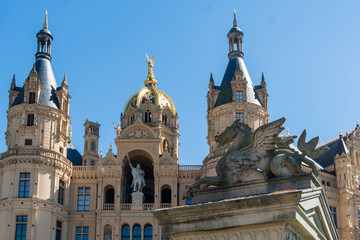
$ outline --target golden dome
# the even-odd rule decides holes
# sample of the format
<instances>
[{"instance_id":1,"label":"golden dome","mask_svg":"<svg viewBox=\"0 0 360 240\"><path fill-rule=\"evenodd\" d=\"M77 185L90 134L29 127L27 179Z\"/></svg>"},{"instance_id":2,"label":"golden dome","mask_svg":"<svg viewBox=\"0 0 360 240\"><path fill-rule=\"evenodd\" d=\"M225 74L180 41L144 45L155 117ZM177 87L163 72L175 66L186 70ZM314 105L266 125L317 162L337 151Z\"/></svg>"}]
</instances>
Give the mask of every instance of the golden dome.
<instances>
[{"instance_id":1,"label":"golden dome","mask_svg":"<svg viewBox=\"0 0 360 240\"><path fill-rule=\"evenodd\" d=\"M130 106L131 106L140 110L142 104L154 104L155 108L159 107L164 110L164 109L169 108L169 109L172 113L174 116L176 114L176 110L172 100L167 94L162 91L155 89L157 88L152 88L144 87L137 93L130 97L126 104L124 109L124 113L126 113Z\"/></svg>"}]
</instances>

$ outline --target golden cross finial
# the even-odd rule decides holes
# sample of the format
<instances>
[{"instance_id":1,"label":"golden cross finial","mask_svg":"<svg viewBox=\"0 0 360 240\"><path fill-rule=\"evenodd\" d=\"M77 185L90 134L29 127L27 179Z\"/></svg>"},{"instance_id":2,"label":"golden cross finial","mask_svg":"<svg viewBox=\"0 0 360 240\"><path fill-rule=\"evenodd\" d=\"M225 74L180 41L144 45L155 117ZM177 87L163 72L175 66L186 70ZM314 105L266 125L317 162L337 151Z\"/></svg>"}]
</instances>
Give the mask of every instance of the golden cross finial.
<instances>
[{"instance_id":1,"label":"golden cross finial","mask_svg":"<svg viewBox=\"0 0 360 240\"><path fill-rule=\"evenodd\" d=\"M359 120L357 120L357 125L359 125Z\"/></svg>"},{"instance_id":2,"label":"golden cross finial","mask_svg":"<svg viewBox=\"0 0 360 240\"><path fill-rule=\"evenodd\" d=\"M111 150L112 146L111 141L110 143L110 147L109 147Z\"/></svg>"},{"instance_id":3,"label":"golden cross finial","mask_svg":"<svg viewBox=\"0 0 360 240\"><path fill-rule=\"evenodd\" d=\"M340 133L338 134L342 135L342 130L340 128Z\"/></svg>"},{"instance_id":4,"label":"golden cross finial","mask_svg":"<svg viewBox=\"0 0 360 240\"><path fill-rule=\"evenodd\" d=\"M289 128L287 126L287 136L289 136Z\"/></svg>"},{"instance_id":5,"label":"golden cross finial","mask_svg":"<svg viewBox=\"0 0 360 240\"><path fill-rule=\"evenodd\" d=\"M236 14L236 10L234 8L234 14Z\"/></svg>"}]
</instances>

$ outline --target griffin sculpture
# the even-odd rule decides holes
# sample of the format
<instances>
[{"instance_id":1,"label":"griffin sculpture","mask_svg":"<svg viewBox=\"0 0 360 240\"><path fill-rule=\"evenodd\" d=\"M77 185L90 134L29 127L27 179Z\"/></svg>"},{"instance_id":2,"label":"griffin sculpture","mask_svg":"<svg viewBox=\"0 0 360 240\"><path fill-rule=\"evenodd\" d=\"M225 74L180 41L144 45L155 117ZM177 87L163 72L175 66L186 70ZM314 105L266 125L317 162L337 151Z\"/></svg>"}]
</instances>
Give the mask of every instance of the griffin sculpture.
<instances>
[{"instance_id":1,"label":"griffin sculpture","mask_svg":"<svg viewBox=\"0 0 360 240\"><path fill-rule=\"evenodd\" d=\"M221 134L215 136L215 140L220 146L233 142L225 153L218 161L216 168L217 176L205 176L188 186L183 197L191 200L193 191L202 185L206 188L212 185L217 186L221 186L256 180L262 180L274 177L289 177L293 175L302 173L301 164L303 162L309 166L315 174L322 168L311 158L318 158L330 149L326 148L315 149L319 139L318 137L312 139L307 143L305 142L306 134L305 129L300 137L297 145L298 149L291 145L297 136L293 135L289 136L278 136L284 130L283 124L286 118L282 118L264 125L253 131L247 124L243 123L239 120L235 120L233 124L225 129Z\"/></svg>"}]
</instances>

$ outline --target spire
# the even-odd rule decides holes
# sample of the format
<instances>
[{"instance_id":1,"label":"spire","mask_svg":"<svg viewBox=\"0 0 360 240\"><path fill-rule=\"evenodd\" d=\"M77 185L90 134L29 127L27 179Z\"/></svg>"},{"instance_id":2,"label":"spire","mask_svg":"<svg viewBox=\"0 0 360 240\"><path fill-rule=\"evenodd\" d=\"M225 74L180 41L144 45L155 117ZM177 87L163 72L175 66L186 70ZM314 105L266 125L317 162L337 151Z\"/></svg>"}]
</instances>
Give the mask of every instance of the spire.
<instances>
[{"instance_id":1,"label":"spire","mask_svg":"<svg viewBox=\"0 0 360 240\"><path fill-rule=\"evenodd\" d=\"M68 88L68 86L66 74L64 74L64 76L63 80L61 84L62 87Z\"/></svg>"},{"instance_id":2,"label":"spire","mask_svg":"<svg viewBox=\"0 0 360 240\"><path fill-rule=\"evenodd\" d=\"M144 82L145 86L148 87L155 87L157 86L157 82L154 75L153 71L154 61L154 56L153 56L150 61L149 58L147 54L145 53L148 66L148 73L147 78Z\"/></svg>"},{"instance_id":3,"label":"spire","mask_svg":"<svg viewBox=\"0 0 360 240\"><path fill-rule=\"evenodd\" d=\"M341 131L340 129L339 140L337 148L336 154L340 156L343 154L348 155L348 151L349 152L343 139L343 136Z\"/></svg>"},{"instance_id":4,"label":"spire","mask_svg":"<svg viewBox=\"0 0 360 240\"><path fill-rule=\"evenodd\" d=\"M261 85L262 88L266 88L266 84L264 74L262 71Z\"/></svg>"},{"instance_id":5,"label":"spire","mask_svg":"<svg viewBox=\"0 0 360 240\"><path fill-rule=\"evenodd\" d=\"M210 78L210 82L213 83L214 83L214 81L212 73L211 72Z\"/></svg>"},{"instance_id":6,"label":"spire","mask_svg":"<svg viewBox=\"0 0 360 240\"><path fill-rule=\"evenodd\" d=\"M44 29L48 29L48 14L46 9L45 17L44 21L43 26Z\"/></svg>"},{"instance_id":7,"label":"spire","mask_svg":"<svg viewBox=\"0 0 360 240\"><path fill-rule=\"evenodd\" d=\"M236 13L236 11L234 8L234 15L233 26L234 28L237 27Z\"/></svg>"},{"instance_id":8,"label":"spire","mask_svg":"<svg viewBox=\"0 0 360 240\"><path fill-rule=\"evenodd\" d=\"M14 90L16 86L15 81L15 74L13 74L13 76L11 84L11 88L9 89Z\"/></svg>"},{"instance_id":9,"label":"spire","mask_svg":"<svg viewBox=\"0 0 360 240\"><path fill-rule=\"evenodd\" d=\"M30 73L35 74L37 74L36 68L34 63Z\"/></svg>"}]
</instances>

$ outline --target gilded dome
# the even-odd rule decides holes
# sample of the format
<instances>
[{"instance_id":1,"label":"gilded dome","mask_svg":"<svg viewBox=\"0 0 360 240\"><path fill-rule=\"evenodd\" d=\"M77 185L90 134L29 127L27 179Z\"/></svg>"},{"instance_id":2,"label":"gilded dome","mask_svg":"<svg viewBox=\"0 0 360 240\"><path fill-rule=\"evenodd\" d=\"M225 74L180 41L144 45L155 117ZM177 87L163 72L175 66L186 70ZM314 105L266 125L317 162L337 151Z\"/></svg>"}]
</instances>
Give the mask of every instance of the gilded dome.
<instances>
[{"instance_id":1,"label":"gilded dome","mask_svg":"<svg viewBox=\"0 0 360 240\"><path fill-rule=\"evenodd\" d=\"M151 88L145 87L138 92L131 96L127 102L124 109L124 113L126 113L130 106L140 110L142 104L154 104L155 108L159 107L163 109L169 108L173 115L177 114L176 113L175 107L172 100L171 99L166 93L155 88Z\"/></svg>"}]
</instances>

